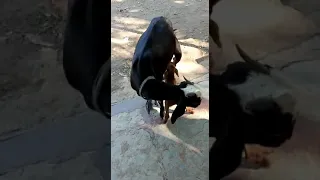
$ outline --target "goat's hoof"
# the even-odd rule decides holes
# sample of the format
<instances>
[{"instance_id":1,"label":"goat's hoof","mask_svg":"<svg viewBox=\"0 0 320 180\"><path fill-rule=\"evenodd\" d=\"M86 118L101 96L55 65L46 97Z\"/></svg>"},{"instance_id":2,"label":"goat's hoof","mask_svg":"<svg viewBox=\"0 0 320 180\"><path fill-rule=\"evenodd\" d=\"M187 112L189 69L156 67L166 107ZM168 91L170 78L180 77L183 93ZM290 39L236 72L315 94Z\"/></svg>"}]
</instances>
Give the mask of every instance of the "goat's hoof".
<instances>
[{"instance_id":1,"label":"goat's hoof","mask_svg":"<svg viewBox=\"0 0 320 180\"><path fill-rule=\"evenodd\" d=\"M245 145L246 157L246 161L250 163L252 163L259 166L260 167L266 168L270 166L270 162L267 156L273 152L273 149L271 148L265 147L258 145L251 145L247 144Z\"/></svg>"},{"instance_id":2,"label":"goat's hoof","mask_svg":"<svg viewBox=\"0 0 320 180\"><path fill-rule=\"evenodd\" d=\"M152 108L152 101L148 100L147 99L146 105L146 109L148 114L150 114L150 112Z\"/></svg>"}]
</instances>

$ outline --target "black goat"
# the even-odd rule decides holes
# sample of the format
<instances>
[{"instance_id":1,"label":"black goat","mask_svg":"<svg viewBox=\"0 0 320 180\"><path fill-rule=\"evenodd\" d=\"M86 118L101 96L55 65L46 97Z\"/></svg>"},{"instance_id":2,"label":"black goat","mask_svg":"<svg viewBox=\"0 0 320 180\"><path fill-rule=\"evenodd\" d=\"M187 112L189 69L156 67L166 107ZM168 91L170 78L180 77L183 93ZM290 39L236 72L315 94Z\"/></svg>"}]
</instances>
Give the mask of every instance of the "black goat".
<instances>
[{"instance_id":1,"label":"black goat","mask_svg":"<svg viewBox=\"0 0 320 180\"><path fill-rule=\"evenodd\" d=\"M163 119L163 110L164 112L163 100L173 100L178 102L176 109L172 112L171 122L174 123L176 119L185 113L186 106L195 107L199 106L201 102L201 97L199 97L194 93L190 93L186 94L182 88L186 88L189 82L185 81L177 85L170 84L163 82L163 75L174 54L174 65L176 65L180 60L182 56L180 45L174 33L174 29L172 28L172 24L170 20L161 16L152 19L146 31L140 37L136 46L132 62L130 78L131 87L137 92L137 94L147 100L147 104L146 104L148 113L150 112L152 105L152 100L158 100L160 103L160 115Z\"/></svg>"}]
</instances>

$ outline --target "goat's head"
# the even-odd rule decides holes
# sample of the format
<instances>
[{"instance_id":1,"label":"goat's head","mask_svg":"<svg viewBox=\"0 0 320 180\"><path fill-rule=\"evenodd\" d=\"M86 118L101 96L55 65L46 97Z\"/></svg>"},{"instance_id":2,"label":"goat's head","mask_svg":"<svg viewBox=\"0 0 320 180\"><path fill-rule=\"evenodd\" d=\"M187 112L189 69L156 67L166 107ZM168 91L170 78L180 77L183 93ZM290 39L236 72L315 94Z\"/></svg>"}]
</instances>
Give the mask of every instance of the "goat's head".
<instances>
[{"instance_id":1,"label":"goat's head","mask_svg":"<svg viewBox=\"0 0 320 180\"><path fill-rule=\"evenodd\" d=\"M184 97L180 99L178 103L177 102L177 106L172 114L171 119L172 124L174 124L177 118L178 118L184 114L187 106L196 108L197 107L201 104L202 99L200 90L194 84L194 83L188 80L184 77L185 81L181 82L181 84L179 85L184 93Z\"/></svg>"},{"instance_id":2,"label":"goat's head","mask_svg":"<svg viewBox=\"0 0 320 180\"><path fill-rule=\"evenodd\" d=\"M202 97L201 91L195 86L194 82L192 82L187 79L183 76L185 80L183 83L186 83L186 87L182 89L187 99L186 104L187 102L187 106L194 107L196 107L200 105Z\"/></svg>"}]
</instances>

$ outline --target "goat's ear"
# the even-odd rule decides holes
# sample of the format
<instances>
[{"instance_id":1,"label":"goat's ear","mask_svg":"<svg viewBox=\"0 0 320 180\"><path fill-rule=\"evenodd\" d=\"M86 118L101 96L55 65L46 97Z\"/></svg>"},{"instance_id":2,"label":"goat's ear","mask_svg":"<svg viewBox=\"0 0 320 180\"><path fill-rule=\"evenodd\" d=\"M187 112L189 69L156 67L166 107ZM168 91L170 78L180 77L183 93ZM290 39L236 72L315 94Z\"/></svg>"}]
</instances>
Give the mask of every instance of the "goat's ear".
<instances>
[{"instance_id":1,"label":"goat's ear","mask_svg":"<svg viewBox=\"0 0 320 180\"><path fill-rule=\"evenodd\" d=\"M175 74L179 77L178 69L176 67L175 70Z\"/></svg>"},{"instance_id":2,"label":"goat's ear","mask_svg":"<svg viewBox=\"0 0 320 180\"><path fill-rule=\"evenodd\" d=\"M209 34L210 36L216 44L220 49L222 48L222 44L220 38L219 32L219 28L216 22L211 19L209 19Z\"/></svg>"}]
</instances>

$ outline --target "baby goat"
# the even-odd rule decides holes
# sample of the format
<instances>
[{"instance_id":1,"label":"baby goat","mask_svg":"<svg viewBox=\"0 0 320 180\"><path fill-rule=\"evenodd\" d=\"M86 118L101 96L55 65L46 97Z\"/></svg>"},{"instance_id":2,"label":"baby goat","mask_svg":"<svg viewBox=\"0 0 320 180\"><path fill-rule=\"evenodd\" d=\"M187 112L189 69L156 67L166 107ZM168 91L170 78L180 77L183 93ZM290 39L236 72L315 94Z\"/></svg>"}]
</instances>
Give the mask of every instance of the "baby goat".
<instances>
[{"instance_id":1,"label":"baby goat","mask_svg":"<svg viewBox=\"0 0 320 180\"><path fill-rule=\"evenodd\" d=\"M168 65L166 70L164 74L164 80L165 82L176 86L177 82L174 75L175 73L179 78L179 74L177 69L174 63L172 62L171 61ZM169 107L171 107L173 105L177 104L177 102L173 100L165 100L165 106L164 110L165 116L164 114L164 119L163 123L166 123L169 117ZM186 112L193 114L193 109L190 107L186 107Z\"/></svg>"}]
</instances>

